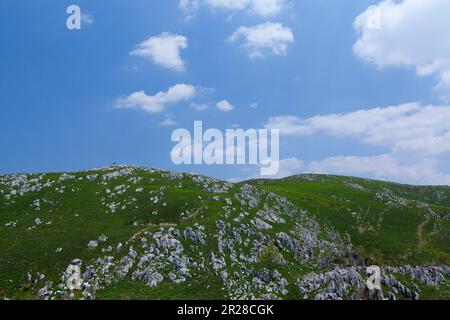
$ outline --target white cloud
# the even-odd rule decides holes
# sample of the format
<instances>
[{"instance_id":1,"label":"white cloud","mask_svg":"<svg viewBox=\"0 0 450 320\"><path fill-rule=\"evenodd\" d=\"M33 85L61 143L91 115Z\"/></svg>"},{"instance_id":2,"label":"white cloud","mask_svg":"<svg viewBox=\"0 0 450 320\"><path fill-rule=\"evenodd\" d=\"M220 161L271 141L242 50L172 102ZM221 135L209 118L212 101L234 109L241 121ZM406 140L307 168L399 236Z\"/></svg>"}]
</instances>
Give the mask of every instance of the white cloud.
<instances>
[{"instance_id":1,"label":"white cloud","mask_svg":"<svg viewBox=\"0 0 450 320\"><path fill-rule=\"evenodd\" d=\"M232 9L241 10L245 9L248 5L250 1L248 0L206 0L205 2L210 6L213 8Z\"/></svg>"},{"instance_id":2,"label":"white cloud","mask_svg":"<svg viewBox=\"0 0 450 320\"><path fill-rule=\"evenodd\" d=\"M384 108L365 109L343 114L332 114L321 116L317 116L303 120L295 116L284 116L270 118L266 124L267 128L280 129L282 134L289 135L309 135L320 131L338 137L352 137L360 139L363 143L375 146L383 146L392 148L392 151L401 151L416 152L429 155L436 155L450 151L450 106L422 106L416 103L402 105Z\"/></svg>"},{"instance_id":3,"label":"white cloud","mask_svg":"<svg viewBox=\"0 0 450 320\"><path fill-rule=\"evenodd\" d=\"M189 16L189 18L193 16L191 15L199 8L201 1L202 0L180 0L179 3L179 8Z\"/></svg>"},{"instance_id":4,"label":"white cloud","mask_svg":"<svg viewBox=\"0 0 450 320\"><path fill-rule=\"evenodd\" d=\"M197 111L203 111L207 109L208 109L209 105L209 103L193 103L195 102L192 103L189 105Z\"/></svg>"},{"instance_id":5,"label":"white cloud","mask_svg":"<svg viewBox=\"0 0 450 320\"><path fill-rule=\"evenodd\" d=\"M258 103L257 102L253 102L249 104L249 107L254 109L258 108Z\"/></svg>"},{"instance_id":6,"label":"white cloud","mask_svg":"<svg viewBox=\"0 0 450 320\"><path fill-rule=\"evenodd\" d=\"M251 1L251 10L257 14L262 16L265 17L272 16L280 13L287 5L285 0L255 0Z\"/></svg>"},{"instance_id":7,"label":"white cloud","mask_svg":"<svg viewBox=\"0 0 450 320\"><path fill-rule=\"evenodd\" d=\"M162 126L164 126L168 127L172 126L177 125L177 122L174 120L170 118L167 118L159 124Z\"/></svg>"},{"instance_id":8,"label":"white cloud","mask_svg":"<svg viewBox=\"0 0 450 320\"><path fill-rule=\"evenodd\" d=\"M367 176L379 179L414 184L445 185L450 185L450 175L445 174L440 172L438 168L439 160L426 158L414 161L403 161L389 154L384 155L365 157L345 156L331 157L324 160L311 162L304 170L311 173L344 175L357 176Z\"/></svg>"},{"instance_id":9,"label":"white cloud","mask_svg":"<svg viewBox=\"0 0 450 320\"><path fill-rule=\"evenodd\" d=\"M245 10L249 12L263 17L267 17L277 15L287 7L287 0L180 0L179 7L190 17L192 17L192 14L199 9L200 6L205 6L214 9L237 10Z\"/></svg>"},{"instance_id":10,"label":"white cloud","mask_svg":"<svg viewBox=\"0 0 450 320\"><path fill-rule=\"evenodd\" d=\"M154 113L158 113L163 111L167 105L171 104L175 104L183 101L187 101L191 99L195 96L197 91L195 87L191 85L183 84L178 84L171 87L165 92L160 92L152 96L150 96L141 91L133 93L127 97L119 99L116 104L116 108L137 108L142 109L148 112Z\"/></svg>"},{"instance_id":11,"label":"white cloud","mask_svg":"<svg viewBox=\"0 0 450 320\"><path fill-rule=\"evenodd\" d=\"M278 175L269 178L274 179L285 178L303 173L322 174L329 174L351 176L360 176L369 178L413 184L426 185L450 185L450 175L444 173L439 170L439 161L431 158L417 159L400 159L390 154L383 154L383 155L363 157L353 156L336 156L317 161L306 163L295 157L280 160L280 169ZM233 178L229 180L235 182L246 180L261 178L267 178L259 175L258 168L252 168L252 173L240 178Z\"/></svg>"},{"instance_id":12,"label":"white cloud","mask_svg":"<svg viewBox=\"0 0 450 320\"><path fill-rule=\"evenodd\" d=\"M83 13L81 16L81 20L83 24L85 24L90 25L94 23L94 19L92 15L90 14Z\"/></svg>"},{"instance_id":13,"label":"white cloud","mask_svg":"<svg viewBox=\"0 0 450 320\"><path fill-rule=\"evenodd\" d=\"M235 107L229 102L226 100L222 100L216 104L217 109L218 109L223 112L229 112L233 110L234 110Z\"/></svg>"},{"instance_id":14,"label":"white cloud","mask_svg":"<svg viewBox=\"0 0 450 320\"><path fill-rule=\"evenodd\" d=\"M228 40L231 42L238 42L242 40L242 45L248 52L250 58L260 58L272 54L282 56L286 55L290 44L294 43L294 36L292 31L289 27L285 27L280 23L272 23L268 22L251 27L241 27L230 36Z\"/></svg>"},{"instance_id":15,"label":"white cloud","mask_svg":"<svg viewBox=\"0 0 450 320\"><path fill-rule=\"evenodd\" d=\"M364 144L388 148L388 152L382 155L368 156L336 156L306 164L302 169L303 172L351 175L355 175L393 181L417 184L450 184L450 175L440 171L439 167L441 157L450 152L450 106L423 106L417 103L382 108L364 109L342 114L331 114L302 119L295 116L283 116L270 118L266 124L266 128L273 129L280 129L283 135L294 136L302 136L320 133L325 133L335 137L357 139Z\"/></svg>"},{"instance_id":16,"label":"white cloud","mask_svg":"<svg viewBox=\"0 0 450 320\"><path fill-rule=\"evenodd\" d=\"M280 160L280 168L278 173L276 177L274 178L283 178L291 176L300 173L304 166L304 163L298 159L294 157L290 158Z\"/></svg>"},{"instance_id":17,"label":"white cloud","mask_svg":"<svg viewBox=\"0 0 450 320\"><path fill-rule=\"evenodd\" d=\"M185 71L185 63L181 57L181 50L188 48L188 41L186 37L165 32L158 36L153 36L139 44L136 47L130 54L141 57L145 57L151 59L154 63L166 68L176 71Z\"/></svg>"},{"instance_id":18,"label":"white cloud","mask_svg":"<svg viewBox=\"0 0 450 320\"><path fill-rule=\"evenodd\" d=\"M419 76L435 75L438 82L435 88L442 96L446 100L450 99L450 40L449 36L450 24L449 14L450 8L450 0L411 0L395 1L389 0L380 2L376 7L371 7L355 19L354 25L359 33L359 38L354 47L354 53L362 59L374 64L380 68L392 66L404 66L414 68ZM370 22L375 14L379 16L380 24L374 27Z\"/></svg>"},{"instance_id":19,"label":"white cloud","mask_svg":"<svg viewBox=\"0 0 450 320\"><path fill-rule=\"evenodd\" d=\"M277 174L273 176L260 176L260 168L256 166L250 169L246 168L247 174L241 177L237 177L228 179L229 181L234 182L238 182L246 180L263 178L264 179L280 179L284 178L301 173L305 169L304 163L295 157L287 158L279 161L279 170Z\"/></svg>"}]
</instances>

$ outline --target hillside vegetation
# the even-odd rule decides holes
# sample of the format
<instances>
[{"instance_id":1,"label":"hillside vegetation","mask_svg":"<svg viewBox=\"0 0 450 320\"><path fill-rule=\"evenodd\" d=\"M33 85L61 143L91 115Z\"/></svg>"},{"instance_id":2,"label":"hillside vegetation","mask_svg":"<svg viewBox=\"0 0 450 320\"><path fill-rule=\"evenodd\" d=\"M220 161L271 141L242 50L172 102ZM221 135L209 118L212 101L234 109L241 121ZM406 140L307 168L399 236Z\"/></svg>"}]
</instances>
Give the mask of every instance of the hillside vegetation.
<instances>
[{"instance_id":1,"label":"hillside vegetation","mask_svg":"<svg viewBox=\"0 0 450 320\"><path fill-rule=\"evenodd\" d=\"M9 299L354 299L366 280L366 267L373 264L382 267L383 296L393 299L450 299L450 188L410 186L356 178L318 175L302 175L280 180L256 180L233 184L206 177L131 166L113 166L74 173L18 174L0 176L0 298ZM81 271L80 288L71 291L68 286L77 268Z\"/></svg>"}]
</instances>

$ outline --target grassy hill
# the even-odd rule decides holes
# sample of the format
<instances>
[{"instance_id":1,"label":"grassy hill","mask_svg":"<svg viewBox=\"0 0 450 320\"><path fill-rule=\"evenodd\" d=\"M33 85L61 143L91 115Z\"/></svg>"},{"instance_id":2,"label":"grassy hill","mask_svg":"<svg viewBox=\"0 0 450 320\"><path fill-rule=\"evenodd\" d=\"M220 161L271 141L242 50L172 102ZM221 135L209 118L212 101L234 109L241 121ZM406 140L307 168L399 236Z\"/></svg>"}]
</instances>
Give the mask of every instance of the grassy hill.
<instances>
[{"instance_id":1,"label":"grassy hill","mask_svg":"<svg viewBox=\"0 0 450 320\"><path fill-rule=\"evenodd\" d=\"M115 166L74 173L0 175L0 294L0 298L15 299L312 299L351 299L366 280L366 265L375 264L382 267L384 295L401 299L450 299L450 188L409 186L348 177L303 175L280 180L255 180L237 184L232 184L205 177L130 166ZM80 267L83 284L79 290L68 290L68 266Z\"/></svg>"}]
</instances>

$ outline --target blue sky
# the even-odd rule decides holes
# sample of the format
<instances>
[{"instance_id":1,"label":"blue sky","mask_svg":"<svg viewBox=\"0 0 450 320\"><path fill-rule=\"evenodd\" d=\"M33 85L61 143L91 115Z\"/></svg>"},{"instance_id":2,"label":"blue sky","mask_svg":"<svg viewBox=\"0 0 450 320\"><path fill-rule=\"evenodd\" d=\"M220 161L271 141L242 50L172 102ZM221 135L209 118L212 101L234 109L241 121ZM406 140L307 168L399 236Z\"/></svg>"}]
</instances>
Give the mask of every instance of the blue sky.
<instances>
[{"instance_id":1,"label":"blue sky","mask_svg":"<svg viewBox=\"0 0 450 320\"><path fill-rule=\"evenodd\" d=\"M115 0L80 1L46 0L35 1L3 0L0 4L0 117L1 121L0 150L0 172L62 171L83 169L108 165L114 162L201 173L225 179L253 177L258 168L233 166L174 166L169 157L174 144L170 140L172 131L178 127L191 129L195 120L203 120L205 127L224 129L237 125L245 129L282 125L281 154L283 167L281 175L309 172L345 174L413 183L450 184L447 138L450 128L442 121L448 117L447 96L450 86L450 52L444 35L428 39L443 28L448 17L438 16L432 25L424 23L436 12L445 11L446 2L431 0L428 8L418 7L417 0L405 0L398 3L363 0L340 1L322 0L263 0L280 6L272 12L260 12L254 0L238 0L242 5L218 5L221 1L197 0L197 9L188 10L177 1ZM166 91L178 84L187 84L196 88L195 96L165 105L162 111L149 112L140 107L116 108L132 94L143 90L148 97ZM163 37L163 33L184 38L187 47L178 51L183 67L159 62L147 54L132 54L139 44L153 37ZM246 35L264 25L279 26L284 34L292 35L292 42L275 36L255 45ZM383 24L378 31L354 22L372 5L377 5ZM68 30L66 8L72 4L79 5L84 15L81 30ZM217 102L225 100L235 107L225 113L216 107ZM416 33L416 40L403 30L423 30L425 24L429 30ZM416 54L412 42L429 49ZM413 136L408 126L423 123ZM285 44L286 48L277 53L273 46ZM198 112L192 103L208 107ZM435 119L426 125L420 119ZM233 34L241 36L233 41L229 39ZM256 50L261 56L251 56Z\"/></svg>"}]
</instances>

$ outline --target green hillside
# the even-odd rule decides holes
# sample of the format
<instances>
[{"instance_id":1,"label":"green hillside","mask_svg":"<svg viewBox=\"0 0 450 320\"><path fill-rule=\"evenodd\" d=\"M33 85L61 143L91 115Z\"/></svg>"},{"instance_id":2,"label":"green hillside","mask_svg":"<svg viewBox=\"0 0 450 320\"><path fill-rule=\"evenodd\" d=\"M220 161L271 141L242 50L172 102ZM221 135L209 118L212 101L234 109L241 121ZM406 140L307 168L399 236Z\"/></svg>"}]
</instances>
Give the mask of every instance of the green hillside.
<instances>
[{"instance_id":1,"label":"green hillside","mask_svg":"<svg viewBox=\"0 0 450 320\"><path fill-rule=\"evenodd\" d=\"M81 172L58 174L17 174L0 176L0 298L8 299L352 299L366 280L366 265L376 264L382 268L383 295L400 299L450 299L450 188L409 186L347 177L304 175L281 180L256 180L238 184L232 184L205 177L130 166L115 166ZM71 275L66 272L69 266L81 267L82 284L79 290L68 290L67 285Z\"/></svg>"}]
</instances>

